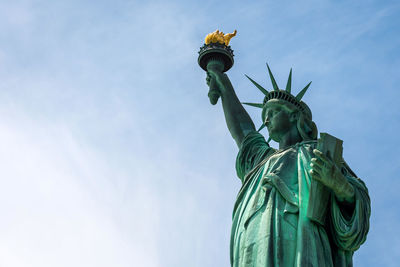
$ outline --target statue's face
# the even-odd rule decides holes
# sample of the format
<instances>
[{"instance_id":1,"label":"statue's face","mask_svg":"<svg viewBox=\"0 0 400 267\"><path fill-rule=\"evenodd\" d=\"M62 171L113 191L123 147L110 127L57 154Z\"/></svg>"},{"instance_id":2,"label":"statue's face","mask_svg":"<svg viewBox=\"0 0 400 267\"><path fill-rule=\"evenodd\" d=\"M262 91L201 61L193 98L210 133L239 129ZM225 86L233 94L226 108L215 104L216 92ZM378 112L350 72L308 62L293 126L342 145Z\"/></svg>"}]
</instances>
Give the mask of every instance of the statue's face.
<instances>
[{"instance_id":1,"label":"statue's face","mask_svg":"<svg viewBox=\"0 0 400 267\"><path fill-rule=\"evenodd\" d=\"M270 136L275 142L280 142L283 136L290 131L291 127L293 127L294 122L291 120L289 112L281 105L271 105L267 107L265 115L265 124L268 130Z\"/></svg>"}]
</instances>

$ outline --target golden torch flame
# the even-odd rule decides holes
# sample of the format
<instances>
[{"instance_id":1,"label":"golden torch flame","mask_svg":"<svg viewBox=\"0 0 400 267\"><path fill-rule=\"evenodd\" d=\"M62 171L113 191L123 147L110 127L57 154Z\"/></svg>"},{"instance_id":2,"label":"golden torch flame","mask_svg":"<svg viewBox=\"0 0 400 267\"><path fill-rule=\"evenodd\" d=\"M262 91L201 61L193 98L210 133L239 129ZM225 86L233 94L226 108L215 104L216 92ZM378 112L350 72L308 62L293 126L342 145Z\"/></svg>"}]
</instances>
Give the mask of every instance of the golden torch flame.
<instances>
[{"instance_id":1,"label":"golden torch flame","mask_svg":"<svg viewBox=\"0 0 400 267\"><path fill-rule=\"evenodd\" d=\"M205 44L207 45L211 43L217 43L224 44L227 46L228 46L231 39L232 38L236 35L237 31L235 29L233 33L223 34L225 33L218 31L220 30L216 30L215 32L208 34L205 38Z\"/></svg>"}]
</instances>

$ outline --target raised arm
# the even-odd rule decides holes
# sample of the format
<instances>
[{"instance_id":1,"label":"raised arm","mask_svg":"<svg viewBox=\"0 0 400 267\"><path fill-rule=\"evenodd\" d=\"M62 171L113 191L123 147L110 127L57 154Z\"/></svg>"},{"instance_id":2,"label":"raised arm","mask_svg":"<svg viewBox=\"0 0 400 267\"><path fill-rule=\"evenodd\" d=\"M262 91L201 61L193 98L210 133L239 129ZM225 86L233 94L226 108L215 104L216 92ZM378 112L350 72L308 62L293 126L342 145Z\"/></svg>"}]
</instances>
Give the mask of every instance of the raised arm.
<instances>
[{"instance_id":1,"label":"raised arm","mask_svg":"<svg viewBox=\"0 0 400 267\"><path fill-rule=\"evenodd\" d=\"M227 126L232 136L236 142L239 148L241 144L244 137L250 132L255 130L254 124L247 112L242 105L239 100L229 79L227 75L214 68L209 68L207 75L207 84L210 85L211 79L215 79L221 97L223 109Z\"/></svg>"}]
</instances>

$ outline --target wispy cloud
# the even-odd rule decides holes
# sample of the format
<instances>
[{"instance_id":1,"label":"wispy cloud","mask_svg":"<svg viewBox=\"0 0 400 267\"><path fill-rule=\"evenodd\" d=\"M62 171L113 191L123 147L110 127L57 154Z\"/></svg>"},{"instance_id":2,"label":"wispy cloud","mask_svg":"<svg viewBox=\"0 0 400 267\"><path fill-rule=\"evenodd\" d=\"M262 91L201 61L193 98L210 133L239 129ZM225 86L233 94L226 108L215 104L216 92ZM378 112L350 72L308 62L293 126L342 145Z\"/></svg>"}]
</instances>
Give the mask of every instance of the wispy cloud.
<instances>
[{"instance_id":1,"label":"wispy cloud","mask_svg":"<svg viewBox=\"0 0 400 267\"><path fill-rule=\"evenodd\" d=\"M13 116L12 121L2 122L0 138L2 149L0 153L2 164L1 210L3 215L0 223L3 237L0 246L3 252L1 266L69 266L73 265L98 266L129 266L146 262L150 266L158 266L156 248L156 234L153 230L157 225L157 201L152 201L153 195L141 193L146 189L146 185L138 186L135 191L136 195L133 199L133 209L149 220L140 221L127 217L138 232L135 238L125 238L131 229L116 220L113 209L120 207L123 202L121 195L123 181L127 175L123 170L113 169L107 165L107 159L78 141L63 125L47 125L31 119ZM151 203L152 210L143 209L139 201Z\"/></svg>"},{"instance_id":2,"label":"wispy cloud","mask_svg":"<svg viewBox=\"0 0 400 267\"><path fill-rule=\"evenodd\" d=\"M165 3L154 1L144 3L121 1L92 3L83 1L9 1L0 3L0 143L1 175L0 204L3 216L0 226L3 237L0 242L1 266L224 266L229 264L229 236L232 205L240 185L234 170L236 147L226 128L221 107L209 105L204 73L197 65L197 51L205 34L218 28L228 32L236 28L240 31L233 41L236 64L228 73L241 99L257 101L261 96L243 76L245 72L264 84L269 84L264 61L270 62L279 84L285 84L290 66L294 68L293 87L300 89L311 79L313 84L305 99L311 106L320 129L337 135L345 140L345 157L369 186L374 205L370 239L355 255L357 263L364 266L374 261L371 251L387 252L382 236L388 236L394 251L400 244L389 234L398 225L390 207L384 205L395 202L395 175L398 171L396 151L390 148L397 142L394 134L398 129L396 100L398 95L396 89L399 52L390 40L396 39L390 29L399 23L394 19L396 5L332 3L328 1L308 1L304 4L269 2L242 3L235 0L228 6L209 1L197 5L175 1ZM385 258L388 267L397 260L393 253ZM256 123L260 123L258 110L249 110Z\"/></svg>"}]
</instances>

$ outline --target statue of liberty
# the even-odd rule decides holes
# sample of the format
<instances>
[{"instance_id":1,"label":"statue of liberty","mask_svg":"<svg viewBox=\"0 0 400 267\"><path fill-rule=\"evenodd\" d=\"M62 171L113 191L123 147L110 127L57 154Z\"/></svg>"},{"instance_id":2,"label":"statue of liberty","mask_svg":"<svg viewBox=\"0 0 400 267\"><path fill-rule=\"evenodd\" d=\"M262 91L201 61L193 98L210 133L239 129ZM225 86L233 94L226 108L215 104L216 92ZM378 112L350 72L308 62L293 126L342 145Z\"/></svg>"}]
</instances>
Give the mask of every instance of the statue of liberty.
<instances>
[{"instance_id":1,"label":"statue of liberty","mask_svg":"<svg viewBox=\"0 0 400 267\"><path fill-rule=\"evenodd\" d=\"M263 104L245 103L262 109L261 115L263 123L261 128L267 127L269 138L279 143L279 149L272 148L256 128L252 120L240 102L227 75L217 61L207 64L207 83L221 101L227 126L239 149L236 161L236 172L242 183L233 211L230 252L231 267L269 267L276 266L291 267L296 266L309 267L352 266L352 255L365 241L369 229L370 201L367 188L346 163L341 156L334 158L321 151L317 137L318 133L316 125L313 121L311 110L301 99L309 87L310 83L296 95L292 95L291 84L292 70L290 72L285 91L279 88L269 67L268 71L272 84L272 89L268 91L249 77L250 81L265 95ZM323 189L313 196L315 184L320 184ZM318 205L324 206L325 210L318 209Z\"/></svg>"}]
</instances>

